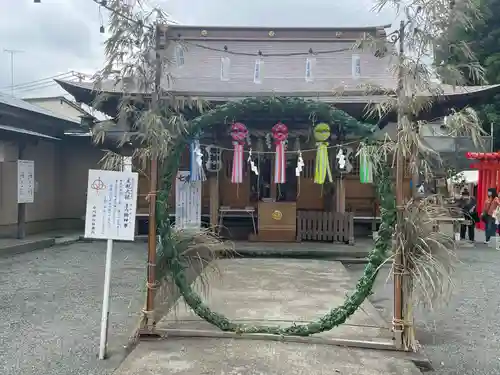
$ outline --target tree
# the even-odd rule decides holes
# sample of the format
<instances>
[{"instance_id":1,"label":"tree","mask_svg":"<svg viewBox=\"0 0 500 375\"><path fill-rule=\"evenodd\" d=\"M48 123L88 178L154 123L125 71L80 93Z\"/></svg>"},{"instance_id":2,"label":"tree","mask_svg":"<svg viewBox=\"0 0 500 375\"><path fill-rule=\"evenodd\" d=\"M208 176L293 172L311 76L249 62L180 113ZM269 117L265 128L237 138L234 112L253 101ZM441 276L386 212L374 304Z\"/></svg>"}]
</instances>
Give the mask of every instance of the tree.
<instances>
[{"instance_id":1,"label":"tree","mask_svg":"<svg viewBox=\"0 0 500 375\"><path fill-rule=\"evenodd\" d=\"M470 25L457 24L452 26L449 31L451 41L450 45L441 46L436 52L436 60L452 62L456 65L471 60L471 52L479 64L485 68L485 81L490 84L500 84L500 20L498 17L500 10L500 0L477 0L480 16L473 19ZM482 105L477 108L483 124L484 130L489 132L491 122L494 126L494 134L500 133L500 95L496 95L490 102L490 104ZM485 83L473 77L467 77L466 85L479 85ZM494 137L494 149L500 149L500 137ZM460 43L465 47L465 53L460 49L453 47Z\"/></svg>"}]
</instances>

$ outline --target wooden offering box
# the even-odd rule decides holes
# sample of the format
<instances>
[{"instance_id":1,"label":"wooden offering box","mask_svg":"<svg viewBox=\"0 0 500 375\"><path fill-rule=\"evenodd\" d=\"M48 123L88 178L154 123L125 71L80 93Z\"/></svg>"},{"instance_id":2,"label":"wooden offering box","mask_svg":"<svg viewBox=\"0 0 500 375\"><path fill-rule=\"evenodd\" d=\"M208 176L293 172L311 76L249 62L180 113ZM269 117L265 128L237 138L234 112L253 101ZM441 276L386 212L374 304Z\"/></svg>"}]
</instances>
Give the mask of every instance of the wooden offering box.
<instances>
[{"instance_id":1,"label":"wooden offering box","mask_svg":"<svg viewBox=\"0 0 500 375\"><path fill-rule=\"evenodd\" d=\"M259 202L258 207L258 232L257 241L292 242L296 241L296 202Z\"/></svg>"}]
</instances>

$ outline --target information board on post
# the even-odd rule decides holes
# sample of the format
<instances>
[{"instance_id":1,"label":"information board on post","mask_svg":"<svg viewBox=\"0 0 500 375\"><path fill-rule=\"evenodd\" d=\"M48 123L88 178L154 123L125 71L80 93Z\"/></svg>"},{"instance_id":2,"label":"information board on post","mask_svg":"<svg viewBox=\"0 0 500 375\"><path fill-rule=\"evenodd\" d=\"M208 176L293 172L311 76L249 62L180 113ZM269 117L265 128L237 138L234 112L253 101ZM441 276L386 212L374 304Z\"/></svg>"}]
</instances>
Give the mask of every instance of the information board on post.
<instances>
[{"instance_id":1,"label":"information board on post","mask_svg":"<svg viewBox=\"0 0 500 375\"><path fill-rule=\"evenodd\" d=\"M34 203L34 187L35 183L34 176L35 178L34 169L34 160L17 160L17 203Z\"/></svg>"},{"instance_id":2,"label":"information board on post","mask_svg":"<svg viewBox=\"0 0 500 375\"><path fill-rule=\"evenodd\" d=\"M137 203L138 175L136 172L123 172L103 170L89 170L85 226L85 238L129 241L133 241L135 233L135 221Z\"/></svg>"}]
</instances>

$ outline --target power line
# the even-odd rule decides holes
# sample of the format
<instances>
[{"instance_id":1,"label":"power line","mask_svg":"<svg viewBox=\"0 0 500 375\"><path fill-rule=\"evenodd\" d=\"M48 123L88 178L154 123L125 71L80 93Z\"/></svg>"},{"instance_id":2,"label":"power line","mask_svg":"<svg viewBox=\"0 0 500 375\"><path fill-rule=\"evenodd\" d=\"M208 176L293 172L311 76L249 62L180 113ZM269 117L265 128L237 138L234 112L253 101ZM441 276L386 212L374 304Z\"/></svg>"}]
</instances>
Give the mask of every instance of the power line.
<instances>
[{"instance_id":1,"label":"power line","mask_svg":"<svg viewBox=\"0 0 500 375\"><path fill-rule=\"evenodd\" d=\"M50 82L50 81L45 83L31 86L30 87L18 88L15 89L15 92L19 92L32 91L41 89L53 86L55 86L58 84L55 82Z\"/></svg>"},{"instance_id":2,"label":"power line","mask_svg":"<svg viewBox=\"0 0 500 375\"><path fill-rule=\"evenodd\" d=\"M42 82L29 86L17 88L15 88L14 92L16 92L23 93L36 91L52 87L58 86L58 83L53 81L48 81L46 82ZM69 79L70 82L76 82L76 77L72 78L74 79ZM11 88L6 88L8 89L0 89L0 91L4 91L5 92Z\"/></svg>"},{"instance_id":3,"label":"power line","mask_svg":"<svg viewBox=\"0 0 500 375\"><path fill-rule=\"evenodd\" d=\"M31 81L24 82L13 86L15 89L20 88L27 86L31 86L35 84L44 83L46 82L44 81L51 81L54 79L61 78L65 78L69 76L73 77L75 76L75 72L71 71L70 72L58 74L56 75L43 78ZM1 88L4 89L11 88L11 86Z\"/></svg>"}]
</instances>

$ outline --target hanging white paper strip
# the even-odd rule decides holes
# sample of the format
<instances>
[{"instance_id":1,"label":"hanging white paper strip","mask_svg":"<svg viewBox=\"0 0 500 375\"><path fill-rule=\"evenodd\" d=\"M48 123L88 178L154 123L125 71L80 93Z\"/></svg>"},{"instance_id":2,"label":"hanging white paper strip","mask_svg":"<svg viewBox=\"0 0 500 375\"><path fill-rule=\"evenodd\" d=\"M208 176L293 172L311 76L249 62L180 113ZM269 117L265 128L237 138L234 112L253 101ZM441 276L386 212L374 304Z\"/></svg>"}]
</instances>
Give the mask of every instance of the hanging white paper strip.
<instances>
[{"instance_id":1,"label":"hanging white paper strip","mask_svg":"<svg viewBox=\"0 0 500 375\"><path fill-rule=\"evenodd\" d=\"M229 57L222 57L221 60L221 69L220 73L221 81L229 81L230 79L230 70L231 62Z\"/></svg>"},{"instance_id":2,"label":"hanging white paper strip","mask_svg":"<svg viewBox=\"0 0 500 375\"><path fill-rule=\"evenodd\" d=\"M178 44L175 48L175 59L177 67L180 67L184 65L185 61L184 54L184 50L182 46Z\"/></svg>"},{"instance_id":3,"label":"hanging white paper strip","mask_svg":"<svg viewBox=\"0 0 500 375\"><path fill-rule=\"evenodd\" d=\"M357 79L361 77L361 63L360 56L358 55L353 55L352 58L352 77L353 79Z\"/></svg>"},{"instance_id":4,"label":"hanging white paper strip","mask_svg":"<svg viewBox=\"0 0 500 375\"><path fill-rule=\"evenodd\" d=\"M313 82L314 80L314 71L316 63L316 59L313 57L311 57L306 59L305 74L305 78L306 82Z\"/></svg>"},{"instance_id":5,"label":"hanging white paper strip","mask_svg":"<svg viewBox=\"0 0 500 375\"><path fill-rule=\"evenodd\" d=\"M256 84L260 84L262 83L262 79L263 71L262 73L264 62L262 59L256 59L255 63L254 72L254 83Z\"/></svg>"}]
</instances>

